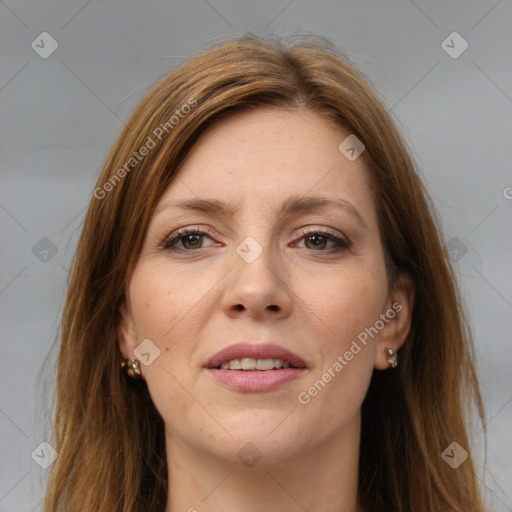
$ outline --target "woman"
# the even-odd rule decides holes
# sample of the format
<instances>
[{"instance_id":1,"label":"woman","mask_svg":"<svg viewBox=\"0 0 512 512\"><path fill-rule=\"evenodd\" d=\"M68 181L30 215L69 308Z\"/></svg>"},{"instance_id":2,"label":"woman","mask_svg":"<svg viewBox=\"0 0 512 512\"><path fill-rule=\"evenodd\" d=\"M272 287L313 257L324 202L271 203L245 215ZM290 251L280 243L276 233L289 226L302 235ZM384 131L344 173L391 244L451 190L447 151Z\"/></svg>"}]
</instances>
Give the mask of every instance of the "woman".
<instances>
[{"instance_id":1,"label":"woman","mask_svg":"<svg viewBox=\"0 0 512 512\"><path fill-rule=\"evenodd\" d=\"M217 511L224 510L477 512L484 510L469 446L466 417L473 399L483 421L483 408L473 362L472 347L452 269L442 244L427 194L393 122L360 73L329 44L304 37L288 47L252 36L220 44L189 60L155 86L134 111L110 153L94 191L77 251L63 317L58 372L55 430L58 458L51 469L44 511Z\"/></svg>"}]
</instances>

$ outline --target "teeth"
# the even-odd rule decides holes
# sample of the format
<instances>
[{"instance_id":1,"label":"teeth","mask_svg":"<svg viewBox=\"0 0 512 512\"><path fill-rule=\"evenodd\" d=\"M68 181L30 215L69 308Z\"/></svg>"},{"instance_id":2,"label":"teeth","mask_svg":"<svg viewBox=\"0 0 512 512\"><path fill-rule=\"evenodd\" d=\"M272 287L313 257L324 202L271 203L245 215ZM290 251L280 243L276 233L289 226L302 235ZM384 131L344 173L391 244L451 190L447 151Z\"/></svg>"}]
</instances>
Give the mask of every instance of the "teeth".
<instances>
[{"instance_id":1,"label":"teeth","mask_svg":"<svg viewBox=\"0 0 512 512\"><path fill-rule=\"evenodd\" d=\"M256 370L257 360L250 358L242 358L241 365L243 370Z\"/></svg>"},{"instance_id":2,"label":"teeth","mask_svg":"<svg viewBox=\"0 0 512 512\"><path fill-rule=\"evenodd\" d=\"M259 370L270 370L274 369L274 360L271 358L267 359L257 359L256 362L256 369Z\"/></svg>"},{"instance_id":3,"label":"teeth","mask_svg":"<svg viewBox=\"0 0 512 512\"><path fill-rule=\"evenodd\" d=\"M229 362L229 369L234 370L240 370L242 369L242 365L240 359L235 359Z\"/></svg>"},{"instance_id":4,"label":"teeth","mask_svg":"<svg viewBox=\"0 0 512 512\"><path fill-rule=\"evenodd\" d=\"M262 371L275 369L286 368L290 368L290 362L281 360L269 358L265 359L243 358L237 358L229 361L226 361L221 364L221 369L240 370L262 370Z\"/></svg>"}]
</instances>

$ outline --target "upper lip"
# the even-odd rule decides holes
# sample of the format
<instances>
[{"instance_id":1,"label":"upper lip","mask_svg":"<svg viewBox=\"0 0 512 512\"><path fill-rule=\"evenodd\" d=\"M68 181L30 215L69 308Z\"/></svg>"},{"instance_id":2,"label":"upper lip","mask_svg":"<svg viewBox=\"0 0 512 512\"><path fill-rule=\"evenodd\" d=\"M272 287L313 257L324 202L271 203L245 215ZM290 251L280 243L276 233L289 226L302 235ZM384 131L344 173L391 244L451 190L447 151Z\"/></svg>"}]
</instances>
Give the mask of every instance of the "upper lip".
<instances>
[{"instance_id":1,"label":"upper lip","mask_svg":"<svg viewBox=\"0 0 512 512\"><path fill-rule=\"evenodd\" d=\"M244 342L231 345L219 351L210 359L204 365L205 368L218 368L223 362L244 357L256 359L267 359L271 358L284 360L289 362L291 366L301 368L306 368L305 361L299 356L288 349L279 345L272 343L261 343L257 344Z\"/></svg>"}]
</instances>

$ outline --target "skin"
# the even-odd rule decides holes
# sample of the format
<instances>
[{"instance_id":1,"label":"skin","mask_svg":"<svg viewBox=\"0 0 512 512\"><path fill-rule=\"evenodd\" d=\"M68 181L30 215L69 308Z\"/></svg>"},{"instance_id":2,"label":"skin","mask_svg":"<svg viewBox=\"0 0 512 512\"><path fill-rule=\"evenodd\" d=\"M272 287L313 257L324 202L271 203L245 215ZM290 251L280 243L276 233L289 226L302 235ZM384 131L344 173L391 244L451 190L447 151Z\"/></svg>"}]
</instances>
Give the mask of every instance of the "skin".
<instances>
[{"instance_id":1,"label":"skin","mask_svg":"<svg viewBox=\"0 0 512 512\"><path fill-rule=\"evenodd\" d=\"M400 349L410 328L413 292L408 278L389 291L382 244L367 172L362 157L350 162L337 148L348 134L316 113L262 108L246 113L239 113L217 123L200 138L179 172L161 198L150 223L136 268L130 277L118 332L120 351L130 358L141 341L150 338L161 354L141 370L153 400L164 421L169 478L169 494L166 512L257 511L268 510L362 512L357 502L357 474L361 420L360 411L374 369L390 371L384 348ZM238 392L214 380L202 366L217 351L239 341L276 342L300 355L309 366L304 375L271 391L255 393ZM355 355L307 405L298 402L298 395L312 386L350 347L364 329L372 326L397 301L403 308ZM315 212L299 212L284 216L278 212L282 203L291 196L320 196L350 201L364 222L348 209L329 206ZM237 213L228 216L161 206L170 201L195 198L214 199L233 205ZM160 240L184 226L212 232L202 237L183 236L173 250L160 248ZM262 247L262 253L250 264L234 250L249 235ZM236 453L250 441L262 455L252 468L243 464ZM352 244L336 252L337 243L311 235L329 229ZM303 235L301 228L313 232Z\"/></svg>"}]
</instances>

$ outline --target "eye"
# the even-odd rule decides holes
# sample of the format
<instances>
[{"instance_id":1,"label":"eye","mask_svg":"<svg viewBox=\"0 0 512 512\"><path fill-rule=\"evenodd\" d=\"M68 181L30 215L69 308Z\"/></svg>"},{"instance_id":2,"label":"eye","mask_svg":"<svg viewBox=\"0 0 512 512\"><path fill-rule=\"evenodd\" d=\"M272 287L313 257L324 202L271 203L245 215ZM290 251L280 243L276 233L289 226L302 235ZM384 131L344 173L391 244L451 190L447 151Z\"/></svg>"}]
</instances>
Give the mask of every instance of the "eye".
<instances>
[{"instance_id":1,"label":"eye","mask_svg":"<svg viewBox=\"0 0 512 512\"><path fill-rule=\"evenodd\" d=\"M190 227L180 229L171 235L164 238L159 245L160 249L165 250L187 252L193 252L214 245L220 245L215 243L204 246L205 237L212 241L210 230L206 229L202 230ZM351 243L346 239L338 236L333 231L314 229L302 230L300 241L305 241L305 249L310 249L316 252L340 252L351 248ZM329 243L332 245L328 248Z\"/></svg>"},{"instance_id":2,"label":"eye","mask_svg":"<svg viewBox=\"0 0 512 512\"><path fill-rule=\"evenodd\" d=\"M346 239L340 237L331 231L326 231L315 229L314 229L301 232L302 237L300 240L305 242L305 248L320 252L338 252L349 249L351 247L351 243ZM335 246L327 247L329 242ZM326 248L331 250L325 250Z\"/></svg>"},{"instance_id":3,"label":"eye","mask_svg":"<svg viewBox=\"0 0 512 512\"><path fill-rule=\"evenodd\" d=\"M204 238L210 238L208 230L200 230L193 228L184 228L177 231L170 236L165 238L160 244L161 248L165 250L185 251L191 252L199 249L204 248L203 241ZM182 247L179 247L180 243Z\"/></svg>"}]
</instances>

